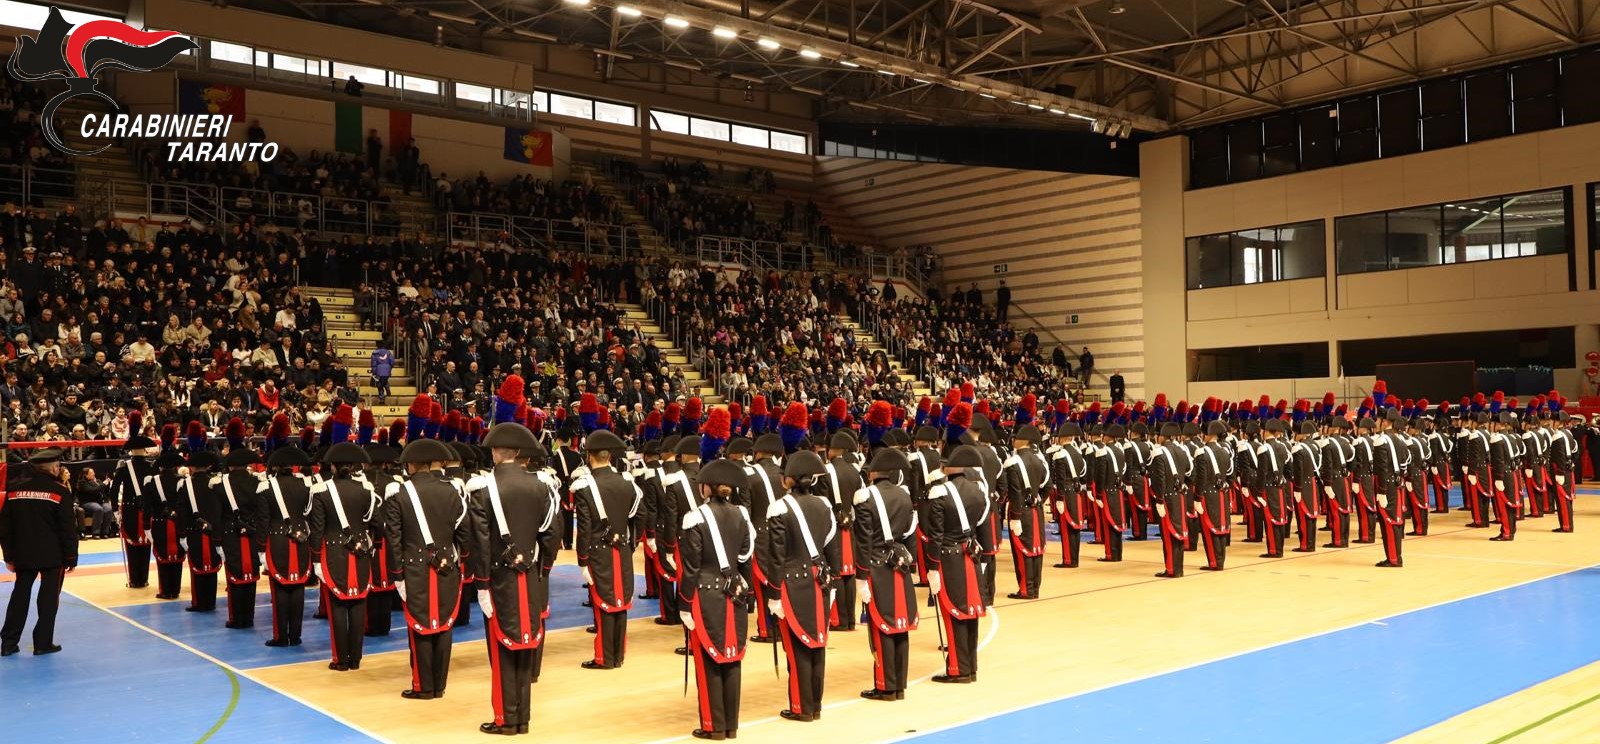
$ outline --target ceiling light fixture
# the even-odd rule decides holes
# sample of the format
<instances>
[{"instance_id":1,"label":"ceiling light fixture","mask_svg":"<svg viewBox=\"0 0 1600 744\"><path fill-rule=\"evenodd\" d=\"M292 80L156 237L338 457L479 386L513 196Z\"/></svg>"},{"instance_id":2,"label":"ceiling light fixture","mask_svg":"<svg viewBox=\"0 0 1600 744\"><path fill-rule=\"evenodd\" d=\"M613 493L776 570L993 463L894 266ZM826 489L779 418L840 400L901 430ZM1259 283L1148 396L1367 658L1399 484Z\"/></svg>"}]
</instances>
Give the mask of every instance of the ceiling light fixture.
<instances>
[{"instance_id":1,"label":"ceiling light fixture","mask_svg":"<svg viewBox=\"0 0 1600 744\"><path fill-rule=\"evenodd\" d=\"M1067 116L1077 119L1091 122L1095 122L1096 118L1075 112L1068 112Z\"/></svg>"},{"instance_id":2,"label":"ceiling light fixture","mask_svg":"<svg viewBox=\"0 0 1600 744\"><path fill-rule=\"evenodd\" d=\"M1106 12L1113 15L1119 15L1125 13L1126 9L1123 3L1123 0L1114 0Z\"/></svg>"},{"instance_id":3,"label":"ceiling light fixture","mask_svg":"<svg viewBox=\"0 0 1600 744\"><path fill-rule=\"evenodd\" d=\"M734 30L724 27L715 27L712 32L714 36L721 38L729 39L736 38L738 34Z\"/></svg>"},{"instance_id":4,"label":"ceiling light fixture","mask_svg":"<svg viewBox=\"0 0 1600 744\"><path fill-rule=\"evenodd\" d=\"M986 91L980 91L979 93L980 97L987 99L993 100L997 97L993 93Z\"/></svg>"},{"instance_id":5,"label":"ceiling light fixture","mask_svg":"<svg viewBox=\"0 0 1600 744\"><path fill-rule=\"evenodd\" d=\"M1065 115L1065 111L1057 107L1050 107L1049 109L1050 113L1057 115Z\"/></svg>"},{"instance_id":6,"label":"ceiling light fixture","mask_svg":"<svg viewBox=\"0 0 1600 744\"><path fill-rule=\"evenodd\" d=\"M781 44L773 39L765 37L758 39L757 44L762 48L770 50L776 50L781 48Z\"/></svg>"},{"instance_id":7,"label":"ceiling light fixture","mask_svg":"<svg viewBox=\"0 0 1600 744\"><path fill-rule=\"evenodd\" d=\"M855 62L849 60L843 59L837 60L841 65L852 68L859 68L861 65Z\"/></svg>"},{"instance_id":8,"label":"ceiling light fixture","mask_svg":"<svg viewBox=\"0 0 1600 744\"><path fill-rule=\"evenodd\" d=\"M624 17L635 18L642 16L642 11L634 7L626 5L620 5L616 7L616 12Z\"/></svg>"},{"instance_id":9,"label":"ceiling light fixture","mask_svg":"<svg viewBox=\"0 0 1600 744\"><path fill-rule=\"evenodd\" d=\"M821 53L808 47L802 47L799 51L799 55L804 58L813 60L820 59Z\"/></svg>"},{"instance_id":10,"label":"ceiling light fixture","mask_svg":"<svg viewBox=\"0 0 1600 744\"><path fill-rule=\"evenodd\" d=\"M680 29L686 28L690 25L688 20L675 16L667 16L663 19L663 23L668 26L673 28Z\"/></svg>"},{"instance_id":11,"label":"ceiling light fixture","mask_svg":"<svg viewBox=\"0 0 1600 744\"><path fill-rule=\"evenodd\" d=\"M590 0L563 0L566 4L581 7L586 7L590 4Z\"/></svg>"},{"instance_id":12,"label":"ceiling light fixture","mask_svg":"<svg viewBox=\"0 0 1600 744\"><path fill-rule=\"evenodd\" d=\"M897 75L894 71L886 69L879 69L878 72L883 75L892 76Z\"/></svg>"}]
</instances>

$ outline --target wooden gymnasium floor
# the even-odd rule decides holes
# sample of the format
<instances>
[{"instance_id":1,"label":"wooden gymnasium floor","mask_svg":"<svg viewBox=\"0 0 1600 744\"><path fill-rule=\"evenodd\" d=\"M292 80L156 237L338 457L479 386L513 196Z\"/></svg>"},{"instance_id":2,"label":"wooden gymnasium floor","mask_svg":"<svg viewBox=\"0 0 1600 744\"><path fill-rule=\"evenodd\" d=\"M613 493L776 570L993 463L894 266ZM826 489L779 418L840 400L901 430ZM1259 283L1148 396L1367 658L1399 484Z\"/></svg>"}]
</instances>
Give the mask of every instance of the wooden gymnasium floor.
<instances>
[{"instance_id":1,"label":"wooden gymnasium floor","mask_svg":"<svg viewBox=\"0 0 1600 744\"><path fill-rule=\"evenodd\" d=\"M802 725L775 718L786 694L767 646L753 644L744 663L743 740L928 740L1101 741L1182 737L1189 741L1408 742L1593 741L1600 721L1600 545L1600 497L1580 497L1576 534L1551 534L1554 517L1525 522L1514 544L1490 543L1488 530L1467 530L1463 511L1435 518L1429 538L1405 540L1405 570L1376 570L1382 548L1367 545L1271 560L1257 558L1260 546L1236 540L1227 572L1199 572L1199 553L1190 554L1190 576L1173 582L1152 577L1161 568L1159 540L1129 543L1123 564L1097 563L1099 547L1085 545L1082 569L1047 569L1040 601L1003 600L983 625L979 684L947 687L926 682L942 665L930 616L912 638L912 687L903 703L869 702L856 696L872 679L865 631L833 634L830 645L825 719ZM458 634L447 699L405 702L397 694L409 681L403 633L370 640L362 670L350 674L327 671L327 625L307 616L304 647L265 649L271 619L263 588L254 631L225 631L221 614L204 616L126 589L115 541L86 542L84 565L68 581L57 638L67 651L50 657L15 656L0 661L0 691L9 741L365 741L475 741L477 723L490 719L488 671L480 617ZM560 566L543 677L534 690L534 731L541 741L640 742L684 740L696 724L693 692L684 698L680 631L649 623L655 603L639 601L624 669L587 671L577 665L593 653L576 567ZM1008 556L1001 555L1001 592L1015 587ZM0 572L0 598L10 595L10 577Z\"/></svg>"}]
</instances>

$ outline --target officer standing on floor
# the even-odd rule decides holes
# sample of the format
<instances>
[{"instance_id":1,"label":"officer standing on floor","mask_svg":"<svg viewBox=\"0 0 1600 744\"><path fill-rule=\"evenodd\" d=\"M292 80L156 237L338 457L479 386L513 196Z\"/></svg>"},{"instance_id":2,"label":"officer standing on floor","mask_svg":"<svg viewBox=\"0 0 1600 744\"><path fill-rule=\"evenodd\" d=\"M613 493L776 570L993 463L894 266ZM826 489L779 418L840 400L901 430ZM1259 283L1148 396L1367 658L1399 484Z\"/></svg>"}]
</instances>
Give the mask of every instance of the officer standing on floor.
<instances>
[{"instance_id":1,"label":"officer standing on floor","mask_svg":"<svg viewBox=\"0 0 1600 744\"><path fill-rule=\"evenodd\" d=\"M1126 457L1121 440L1126 436L1126 430L1121 424L1112 424L1104 428L1100 444L1096 451L1093 479L1096 505L1102 516L1101 522L1104 534L1097 534L1096 538L1104 544L1105 556L1096 560L1103 562L1118 562L1122 560L1122 532L1126 526L1123 493L1123 475L1126 468Z\"/></svg>"},{"instance_id":2,"label":"officer standing on floor","mask_svg":"<svg viewBox=\"0 0 1600 744\"><path fill-rule=\"evenodd\" d=\"M1270 419L1263 424L1262 441L1257 447L1258 462L1256 496L1261 508L1267 552L1259 556L1266 558L1280 558L1289 531L1288 473L1291 466L1291 455L1288 445L1281 437L1289 431L1289 423L1281 419Z\"/></svg>"},{"instance_id":3,"label":"officer standing on floor","mask_svg":"<svg viewBox=\"0 0 1600 744\"><path fill-rule=\"evenodd\" d=\"M55 623L64 576L76 568L78 561L78 527L74 514L75 500L73 494L60 480L60 449L48 448L36 451L29 459L30 467L15 469L7 481L3 507L0 511L0 558L15 578L3 625L0 629L0 656L10 656L20 652L20 641L28 615L34 584L38 583L38 615L32 636L35 656L54 653L63 650L54 640Z\"/></svg>"},{"instance_id":4,"label":"officer standing on floor","mask_svg":"<svg viewBox=\"0 0 1600 744\"><path fill-rule=\"evenodd\" d=\"M752 577L751 560L755 550L756 532L746 508L737 505L740 489L748 487L748 477L739 465L723 459L707 464L698 474L697 486L705 502L683 515L679 551L682 561L682 575L678 587L681 619L689 635L690 652L695 662L700 726L691 733L698 739L723 740L738 735L741 689L741 662L745 653Z\"/></svg>"},{"instance_id":5,"label":"officer standing on floor","mask_svg":"<svg viewBox=\"0 0 1600 744\"><path fill-rule=\"evenodd\" d=\"M549 575L560 549L559 500L557 491L519 463L529 450L543 450L530 430L518 424L507 422L494 425L484 442L494 463L491 472L475 477L467 484L475 547L471 552L479 606L484 610L489 649L494 720L480 725L482 733L507 735L528 733L531 719L531 689L536 651L543 644L549 597Z\"/></svg>"},{"instance_id":6,"label":"officer standing on floor","mask_svg":"<svg viewBox=\"0 0 1600 744\"><path fill-rule=\"evenodd\" d=\"M399 483L401 479L395 469L400 452L390 446L381 444L365 446L370 461L363 476L371 484L379 502L377 514L369 525L373 541L369 562L372 580L372 586L367 595L367 625L364 633L365 637L386 637L391 633L394 602L396 598L395 584L388 570L389 547L382 517L387 498L392 496L391 486Z\"/></svg>"},{"instance_id":7,"label":"officer standing on floor","mask_svg":"<svg viewBox=\"0 0 1600 744\"><path fill-rule=\"evenodd\" d=\"M783 455L784 448L780 435L762 434L754 443L755 461L742 469L747 473L748 483L741 491L745 496L747 510L761 518L755 523L757 534L757 557L752 563L755 578L754 585L758 625L757 634L751 642L766 643L779 643L779 634L775 632L776 618L770 609L768 590L776 585L765 574L767 567L766 558L769 554L765 547L768 520L764 518L772 505L782 499L786 492L783 475L777 464L777 458Z\"/></svg>"},{"instance_id":8,"label":"officer standing on floor","mask_svg":"<svg viewBox=\"0 0 1600 744\"><path fill-rule=\"evenodd\" d=\"M1160 428L1155 447L1151 450L1147 470L1154 492L1153 504L1160 522L1164 564L1164 570L1154 575L1160 578L1179 578L1183 576L1184 547L1188 539L1189 524L1186 518L1189 505L1188 479L1194 466L1188 451L1178 440L1183 426L1176 422L1165 422Z\"/></svg>"},{"instance_id":9,"label":"officer standing on floor","mask_svg":"<svg viewBox=\"0 0 1600 744\"><path fill-rule=\"evenodd\" d=\"M267 515L266 505L257 492L262 480L249 469L262 461L256 453L243 446L230 451L223 459L224 472L211 477L212 488L221 493L225 505L218 532L227 584L227 602L228 614L225 627L232 629L246 629L254 626L256 586L261 574L260 554L263 549Z\"/></svg>"},{"instance_id":10,"label":"officer standing on floor","mask_svg":"<svg viewBox=\"0 0 1600 744\"><path fill-rule=\"evenodd\" d=\"M821 480L822 494L830 501L839 529L838 541L840 549L841 563L830 612L830 625L833 630L854 631L859 616L855 583L855 548L853 530L853 496L864 485L857 461L855 440L841 430L830 437L827 453L828 457Z\"/></svg>"},{"instance_id":11,"label":"officer standing on floor","mask_svg":"<svg viewBox=\"0 0 1600 744\"><path fill-rule=\"evenodd\" d=\"M130 433L125 444L127 455L118 465L110 486L111 493L119 508L119 526L124 554L124 564L127 588L140 589L147 586L151 560L151 526L144 496L145 484L156 470L152 458L158 444L136 431L140 426L138 417L130 413Z\"/></svg>"},{"instance_id":12,"label":"officer standing on floor","mask_svg":"<svg viewBox=\"0 0 1600 744\"><path fill-rule=\"evenodd\" d=\"M218 576L222 569L223 559L220 550L222 541L218 528L224 519L226 504L219 489L214 489L211 484L211 470L221 462L216 454L207 449L189 453L187 464L190 471L179 483L179 502L188 549L187 554L190 572L191 604L184 609L189 612L212 612L216 607Z\"/></svg>"},{"instance_id":13,"label":"officer standing on floor","mask_svg":"<svg viewBox=\"0 0 1600 744\"><path fill-rule=\"evenodd\" d=\"M918 524L917 514L909 493L895 482L909 465L906 455L893 448L883 448L876 453L868 467L870 483L855 494L853 518L857 564L856 569L858 597L868 606L869 638L875 661L873 688L862 692L861 697L876 700L902 700L907 682L909 632L917 628L918 614L915 601L914 574L916 567L914 550Z\"/></svg>"},{"instance_id":14,"label":"officer standing on floor","mask_svg":"<svg viewBox=\"0 0 1600 744\"><path fill-rule=\"evenodd\" d=\"M314 556L309 544L310 532L306 517L310 510L310 487L303 476L294 472L294 468L309 468L311 461L303 451L291 446L280 446L267 457L268 476L257 486L257 496L265 501L267 506L265 563L270 581L274 637L264 645L278 647L300 645L306 584Z\"/></svg>"},{"instance_id":15,"label":"officer standing on floor","mask_svg":"<svg viewBox=\"0 0 1600 744\"><path fill-rule=\"evenodd\" d=\"M1088 464L1076 441L1081 432L1079 424L1072 422L1062 422L1053 434L1057 444L1046 453L1051 469L1051 481L1058 503L1056 510L1062 545L1062 562L1053 565L1058 568L1075 568L1079 565L1081 533L1086 524L1084 517L1086 499L1083 493L1083 482L1088 472Z\"/></svg>"},{"instance_id":16,"label":"officer standing on floor","mask_svg":"<svg viewBox=\"0 0 1600 744\"><path fill-rule=\"evenodd\" d=\"M442 469L455 456L447 446L435 440L421 439L407 444L400 457L410 477L390 487L390 494L384 499L382 517L390 552L388 570L394 582L403 607L410 638L412 686L400 694L407 699L430 700L444 695L447 684L455 620L461 591L460 555L472 537L462 494L446 478Z\"/></svg>"},{"instance_id":17,"label":"officer standing on floor","mask_svg":"<svg viewBox=\"0 0 1600 744\"><path fill-rule=\"evenodd\" d=\"M1291 477L1289 482L1299 544L1292 552L1314 552L1316 548L1316 535L1320 514L1320 508L1324 495L1319 488L1317 480L1321 469L1321 446L1312 439L1316 431L1316 422L1306 419L1296 424L1295 438L1290 445L1290 459L1287 472Z\"/></svg>"},{"instance_id":18,"label":"officer standing on floor","mask_svg":"<svg viewBox=\"0 0 1600 744\"><path fill-rule=\"evenodd\" d=\"M923 526L932 552L933 568L929 573L930 589L936 597L940 619L949 626L945 672L931 677L935 683L971 683L977 680L978 619L987 614L982 591L980 558L990 534L984 527L991 517L990 501L976 473L983 463L979 453L970 446L964 445L955 449L943 464L944 478L929 491L928 524Z\"/></svg>"},{"instance_id":19,"label":"officer standing on floor","mask_svg":"<svg viewBox=\"0 0 1600 744\"><path fill-rule=\"evenodd\" d=\"M655 622L662 625L680 625L676 583L681 577L681 558L677 555L678 541L683 516L698 506L700 502L695 481L699 468L697 461L685 464L676 451L678 442L690 441L697 455L698 449L691 439L668 438L661 443L661 464L654 482L659 492L648 514L653 530L654 549L658 555L660 615ZM687 646L682 653L687 654Z\"/></svg>"},{"instance_id":20,"label":"officer standing on floor","mask_svg":"<svg viewBox=\"0 0 1600 744\"><path fill-rule=\"evenodd\" d=\"M158 585L157 599L176 600L181 590L187 540L184 536L183 524L179 513L178 470L186 464L183 457L174 446L169 446L155 460L155 471L146 478L143 489L145 499L144 508L150 524L148 539L156 561Z\"/></svg>"},{"instance_id":21,"label":"officer standing on floor","mask_svg":"<svg viewBox=\"0 0 1600 744\"><path fill-rule=\"evenodd\" d=\"M370 457L360 446L349 442L338 442L323 453L322 462L327 471L313 489L309 523L312 548L319 558L324 596L330 603L327 613L330 629L332 659L328 667L335 671L359 670L367 622L367 597L371 588L373 541L370 525L377 520L380 501L366 478L357 478L362 467L370 463Z\"/></svg>"},{"instance_id":22,"label":"officer standing on floor","mask_svg":"<svg viewBox=\"0 0 1600 744\"><path fill-rule=\"evenodd\" d=\"M1328 512L1328 527L1331 533L1330 542L1321 546L1329 548L1347 547L1349 542L1349 514L1353 505L1349 480L1349 466L1354 457L1354 447L1347 432L1352 427L1348 419L1336 417L1328 420L1326 427L1328 434L1322 441L1322 471L1319 476Z\"/></svg>"},{"instance_id":23,"label":"officer standing on floor","mask_svg":"<svg viewBox=\"0 0 1600 744\"><path fill-rule=\"evenodd\" d=\"M1398 411L1391 409L1389 414L1378 418L1377 433L1372 438L1374 489L1373 497L1377 507L1377 522L1386 556L1377 566L1398 568L1403 566L1402 551L1404 512L1406 504L1402 483L1409 459L1409 453L1405 445L1393 430L1393 425L1401 420Z\"/></svg>"},{"instance_id":24,"label":"officer standing on floor","mask_svg":"<svg viewBox=\"0 0 1600 744\"><path fill-rule=\"evenodd\" d=\"M617 470L612 464L626 455L626 449L621 439L607 430L596 430L584 442L587 470L576 473L571 486L572 499L577 518L576 540L579 564L590 587L590 599L595 615L594 658L581 664L585 669L614 669L622 666L626 647L627 613L632 606L634 586L633 553L638 531L638 512L643 494L629 476Z\"/></svg>"},{"instance_id":25,"label":"officer standing on floor","mask_svg":"<svg viewBox=\"0 0 1600 744\"><path fill-rule=\"evenodd\" d=\"M1221 439L1227 432L1227 426L1223 421L1213 420L1206 424L1202 445L1194 457L1193 484L1197 496L1196 507L1199 519L1200 540L1208 562L1200 570L1219 571L1224 569L1231 530L1231 523L1225 490L1232 475L1232 450Z\"/></svg>"},{"instance_id":26,"label":"officer standing on floor","mask_svg":"<svg viewBox=\"0 0 1600 744\"><path fill-rule=\"evenodd\" d=\"M1019 428L1012 436L1013 454L1006 461L999 484L1001 499L1006 508L1006 518L1018 583L1018 591L1007 595L1013 599L1034 599L1038 597L1042 578L1043 556L1046 546L1043 489L1048 485L1049 469L1046 461L1037 449L1041 436L1039 430L1030 423Z\"/></svg>"},{"instance_id":27,"label":"officer standing on floor","mask_svg":"<svg viewBox=\"0 0 1600 744\"><path fill-rule=\"evenodd\" d=\"M789 706L778 714L784 719L803 722L815 721L821 714L829 624L829 607L841 569L841 552L834 512L821 479L827 474L821 458L810 452L797 452L788 458L782 476L786 494L770 504L766 517L766 555L767 609L774 617L787 657L790 677Z\"/></svg>"}]
</instances>

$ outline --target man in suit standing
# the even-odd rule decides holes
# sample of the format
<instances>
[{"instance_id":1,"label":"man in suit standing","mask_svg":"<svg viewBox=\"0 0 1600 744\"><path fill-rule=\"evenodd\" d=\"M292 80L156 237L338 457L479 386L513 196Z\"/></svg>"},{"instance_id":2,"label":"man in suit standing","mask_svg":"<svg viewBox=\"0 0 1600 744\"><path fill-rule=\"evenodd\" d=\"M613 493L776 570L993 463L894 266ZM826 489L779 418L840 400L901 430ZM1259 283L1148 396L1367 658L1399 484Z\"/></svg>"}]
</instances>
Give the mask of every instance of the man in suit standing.
<instances>
[{"instance_id":1,"label":"man in suit standing","mask_svg":"<svg viewBox=\"0 0 1600 744\"><path fill-rule=\"evenodd\" d=\"M1126 395L1126 389L1124 377L1121 374L1120 370L1116 370L1109 378L1109 388L1110 398L1113 404L1124 402Z\"/></svg>"}]
</instances>

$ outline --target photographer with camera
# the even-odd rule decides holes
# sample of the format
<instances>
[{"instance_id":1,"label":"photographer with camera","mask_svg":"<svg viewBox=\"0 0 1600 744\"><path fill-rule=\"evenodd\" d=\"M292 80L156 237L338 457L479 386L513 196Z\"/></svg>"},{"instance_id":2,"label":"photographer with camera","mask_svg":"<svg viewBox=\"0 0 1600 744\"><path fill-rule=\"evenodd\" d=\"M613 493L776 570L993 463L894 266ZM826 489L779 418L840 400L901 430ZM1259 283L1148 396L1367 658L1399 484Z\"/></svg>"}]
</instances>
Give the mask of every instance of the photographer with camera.
<instances>
[{"instance_id":1,"label":"photographer with camera","mask_svg":"<svg viewBox=\"0 0 1600 744\"><path fill-rule=\"evenodd\" d=\"M829 606L842 570L841 546L832 506L826 495L826 468L820 457L811 452L799 451L789 457L781 475L787 494L771 503L766 515L768 583L768 608L777 621L792 680L788 687L790 707L779 714L784 719L805 722L816 720L821 713L828 632Z\"/></svg>"},{"instance_id":2,"label":"photographer with camera","mask_svg":"<svg viewBox=\"0 0 1600 744\"><path fill-rule=\"evenodd\" d=\"M683 569L678 587L681 619L689 635L690 653L695 662L701 727L691 733L696 738L718 740L737 736L741 686L741 660L745 654L752 572L751 563L757 535L746 508L736 505L749 481L742 467L724 458L705 465L696 476L697 486L706 502L683 515L679 547Z\"/></svg>"},{"instance_id":3,"label":"photographer with camera","mask_svg":"<svg viewBox=\"0 0 1600 744\"><path fill-rule=\"evenodd\" d=\"M371 461L367 452L358 445L348 442L338 442L323 452L322 465L329 470L313 488L309 523L312 547L321 565L320 573L330 606L327 612L331 632L332 658L328 668L338 671L358 670L362 657L367 607L366 598L372 584L372 566L370 557L374 551L374 540L369 526L377 516L378 499L369 481L356 475Z\"/></svg>"}]
</instances>

